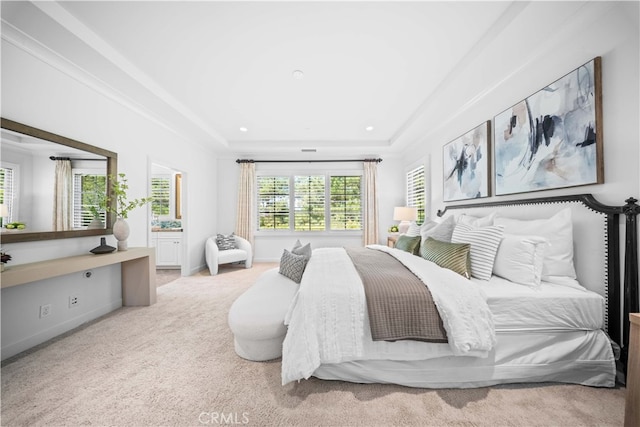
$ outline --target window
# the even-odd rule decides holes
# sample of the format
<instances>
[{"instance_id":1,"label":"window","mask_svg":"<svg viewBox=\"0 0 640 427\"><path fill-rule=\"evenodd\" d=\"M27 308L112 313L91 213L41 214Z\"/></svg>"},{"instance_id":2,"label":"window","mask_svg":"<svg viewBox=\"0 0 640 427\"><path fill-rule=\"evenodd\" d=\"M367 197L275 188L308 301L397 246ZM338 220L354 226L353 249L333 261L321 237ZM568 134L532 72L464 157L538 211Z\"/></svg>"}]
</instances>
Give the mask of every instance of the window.
<instances>
[{"instance_id":1,"label":"window","mask_svg":"<svg viewBox=\"0 0 640 427\"><path fill-rule=\"evenodd\" d=\"M258 230L325 231L357 231L362 229L362 210L361 175L345 175L317 174L315 175L269 176L259 175L257 179L258 189Z\"/></svg>"},{"instance_id":2,"label":"window","mask_svg":"<svg viewBox=\"0 0 640 427\"><path fill-rule=\"evenodd\" d=\"M152 199L151 207L152 215L156 217L161 216L166 216L170 214L171 184L170 176L156 176L151 178L151 195Z\"/></svg>"},{"instance_id":3,"label":"window","mask_svg":"<svg viewBox=\"0 0 640 427\"><path fill-rule=\"evenodd\" d=\"M331 230L362 230L362 208L361 185L361 176L331 176L330 195L330 208Z\"/></svg>"},{"instance_id":4,"label":"window","mask_svg":"<svg viewBox=\"0 0 640 427\"><path fill-rule=\"evenodd\" d=\"M106 214L104 210L104 206L106 190L106 176L74 171L73 178L73 228L80 228L88 226L93 219L99 219L104 222L106 219Z\"/></svg>"},{"instance_id":5,"label":"window","mask_svg":"<svg viewBox=\"0 0 640 427\"><path fill-rule=\"evenodd\" d=\"M13 214L14 212L13 203L15 195L15 188L14 169L9 167L4 167L4 166L0 168L0 203L6 206L8 213L7 217L7 222L13 222Z\"/></svg>"},{"instance_id":6,"label":"window","mask_svg":"<svg viewBox=\"0 0 640 427\"><path fill-rule=\"evenodd\" d=\"M288 176L259 176L257 180L258 182L258 207L259 229L264 230L287 230L291 227L289 226L290 198L290 185Z\"/></svg>"},{"instance_id":7,"label":"window","mask_svg":"<svg viewBox=\"0 0 640 427\"><path fill-rule=\"evenodd\" d=\"M416 223L420 225L424 222L425 218L426 197L425 192L425 175L424 166L422 165L407 172L406 179L406 187L407 195L406 193L407 206L412 207L416 207L418 212L418 217Z\"/></svg>"},{"instance_id":8,"label":"window","mask_svg":"<svg viewBox=\"0 0 640 427\"><path fill-rule=\"evenodd\" d=\"M325 230L325 175L316 175L314 176L294 176L294 183L295 205L294 217L295 231L321 231Z\"/></svg>"}]
</instances>

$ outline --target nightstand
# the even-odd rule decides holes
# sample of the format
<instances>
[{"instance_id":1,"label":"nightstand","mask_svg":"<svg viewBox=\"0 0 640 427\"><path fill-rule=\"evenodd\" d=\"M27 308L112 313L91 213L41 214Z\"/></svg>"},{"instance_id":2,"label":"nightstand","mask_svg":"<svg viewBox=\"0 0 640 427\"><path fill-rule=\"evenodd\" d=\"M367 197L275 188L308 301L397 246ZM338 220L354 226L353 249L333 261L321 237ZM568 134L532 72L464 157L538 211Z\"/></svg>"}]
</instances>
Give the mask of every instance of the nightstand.
<instances>
[{"instance_id":1,"label":"nightstand","mask_svg":"<svg viewBox=\"0 0 640 427\"><path fill-rule=\"evenodd\" d=\"M394 248L398 237L398 234L389 234L387 238L387 246Z\"/></svg>"},{"instance_id":2,"label":"nightstand","mask_svg":"<svg viewBox=\"0 0 640 427\"><path fill-rule=\"evenodd\" d=\"M629 313L630 329L629 334L630 338L627 367L626 386L626 405L624 426L628 427L640 425L640 356L640 352L640 313Z\"/></svg>"}]
</instances>

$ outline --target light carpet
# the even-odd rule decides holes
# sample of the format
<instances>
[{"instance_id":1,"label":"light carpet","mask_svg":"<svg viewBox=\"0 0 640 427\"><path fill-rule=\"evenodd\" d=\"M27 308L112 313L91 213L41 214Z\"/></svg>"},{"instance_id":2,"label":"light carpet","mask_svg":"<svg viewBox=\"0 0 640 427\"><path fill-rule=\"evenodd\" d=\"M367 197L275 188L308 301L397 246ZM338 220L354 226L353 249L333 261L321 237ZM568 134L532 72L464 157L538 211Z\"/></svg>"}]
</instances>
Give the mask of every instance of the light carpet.
<instances>
[{"instance_id":1,"label":"light carpet","mask_svg":"<svg viewBox=\"0 0 640 427\"><path fill-rule=\"evenodd\" d=\"M394 385L360 384L312 379L285 386L280 385L280 361L252 362L241 359L234 352L232 335L227 325L227 313L232 302L253 283L259 274L276 265L257 263L252 269L234 268L222 269L218 276L212 277L206 272L178 279L158 289L158 303L151 307L123 308L3 363L2 374L2 426L30 425L199 426L205 425L306 426L458 425L463 426L618 426L623 424L625 388L603 389L561 384L513 385L464 390L451 389L437 390L414 389Z\"/></svg>"}]
</instances>

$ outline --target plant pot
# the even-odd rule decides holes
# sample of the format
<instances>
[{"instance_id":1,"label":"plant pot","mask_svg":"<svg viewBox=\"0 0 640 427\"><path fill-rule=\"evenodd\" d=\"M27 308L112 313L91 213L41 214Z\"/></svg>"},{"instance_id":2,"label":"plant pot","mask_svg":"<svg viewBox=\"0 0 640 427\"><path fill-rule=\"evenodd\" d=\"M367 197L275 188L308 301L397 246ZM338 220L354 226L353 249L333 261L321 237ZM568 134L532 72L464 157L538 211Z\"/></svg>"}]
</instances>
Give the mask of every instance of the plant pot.
<instances>
[{"instance_id":1,"label":"plant pot","mask_svg":"<svg viewBox=\"0 0 640 427\"><path fill-rule=\"evenodd\" d=\"M113 226L113 234L117 241L118 241L117 245L118 251L125 251L128 249L127 240L130 233L130 229L128 224L126 220L122 218L118 218Z\"/></svg>"}]
</instances>

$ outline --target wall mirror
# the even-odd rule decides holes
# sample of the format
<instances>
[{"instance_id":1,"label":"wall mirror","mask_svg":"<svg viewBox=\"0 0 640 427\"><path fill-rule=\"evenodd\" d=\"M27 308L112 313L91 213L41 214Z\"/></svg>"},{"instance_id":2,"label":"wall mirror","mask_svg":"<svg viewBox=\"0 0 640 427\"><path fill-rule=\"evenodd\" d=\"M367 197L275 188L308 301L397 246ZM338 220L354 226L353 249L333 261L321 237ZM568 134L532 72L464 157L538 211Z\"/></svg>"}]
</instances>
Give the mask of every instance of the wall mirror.
<instances>
[{"instance_id":1,"label":"wall mirror","mask_svg":"<svg viewBox=\"0 0 640 427\"><path fill-rule=\"evenodd\" d=\"M0 239L5 243L9 243L111 234L114 215L105 212L107 191L113 187L109 176L117 176L117 154L113 152L10 120L1 118L0 185L0 216L2 223ZM111 208L115 207L112 197Z\"/></svg>"}]
</instances>

